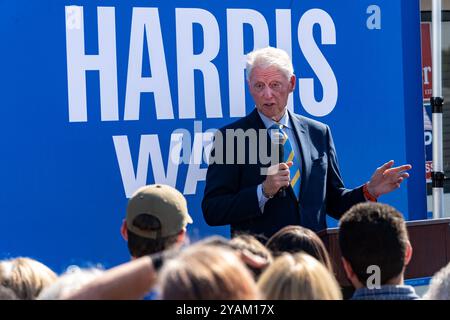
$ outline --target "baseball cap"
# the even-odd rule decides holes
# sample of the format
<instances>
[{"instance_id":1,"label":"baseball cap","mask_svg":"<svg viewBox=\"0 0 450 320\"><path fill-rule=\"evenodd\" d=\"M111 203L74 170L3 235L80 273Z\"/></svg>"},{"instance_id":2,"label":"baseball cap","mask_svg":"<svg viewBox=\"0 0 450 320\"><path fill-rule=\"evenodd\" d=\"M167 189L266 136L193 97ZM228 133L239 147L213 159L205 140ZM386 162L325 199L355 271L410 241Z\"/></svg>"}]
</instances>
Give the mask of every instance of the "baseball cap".
<instances>
[{"instance_id":1,"label":"baseball cap","mask_svg":"<svg viewBox=\"0 0 450 320\"><path fill-rule=\"evenodd\" d=\"M188 212L186 200L182 193L170 186L161 184L154 184L141 187L133 194L128 203L126 219L128 230L142 237L153 239L175 235L179 233L188 223L194 223ZM133 225L134 218L142 214L153 215L161 221L161 230L156 231L150 230L143 230Z\"/></svg>"}]
</instances>

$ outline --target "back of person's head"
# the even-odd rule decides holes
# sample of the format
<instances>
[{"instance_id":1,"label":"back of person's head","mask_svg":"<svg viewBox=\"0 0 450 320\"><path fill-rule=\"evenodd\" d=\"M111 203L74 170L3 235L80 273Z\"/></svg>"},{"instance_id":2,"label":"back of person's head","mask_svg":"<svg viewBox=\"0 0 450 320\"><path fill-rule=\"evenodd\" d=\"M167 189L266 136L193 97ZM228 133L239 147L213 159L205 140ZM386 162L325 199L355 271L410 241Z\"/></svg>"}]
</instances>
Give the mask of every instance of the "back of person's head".
<instances>
[{"instance_id":1,"label":"back of person's head","mask_svg":"<svg viewBox=\"0 0 450 320\"><path fill-rule=\"evenodd\" d=\"M333 275L323 264L313 257L304 253L298 253L293 255L286 253L277 258L266 270L261 276L258 282L258 286L262 294L266 299L279 300L338 300L342 299L342 295L338 283Z\"/></svg>"},{"instance_id":2,"label":"back of person's head","mask_svg":"<svg viewBox=\"0 0 450 320\"><path fill-rule=\"evenodd\" d=\"M339 223L339 243L342 256L351 267L355 275L362 284L366 283L368 278L373 274L367 271L370 266L377 266L380 271L380 284L383 285L389 281L403 275L404 268L409 261L411 251L405 222L401 213L394 208L388 205L379 203L368 202L358 204L354 206L344 214Z\"/></svg>"},{"instance_id":3,"label":"back of person's head","mask_svg":"<svg viewBox=\"0 0 450 320\"><path fill-rule=\"evenodd\" d=\"M247 266L252 272L256 280L264 270L272 261L272 255L270 251L255 237L249 234L239 234L233 238L229 241L232 248L236 250L243 251L247 251L254 255L263 259L267 261L267 264L262 268L256 268L251 265L247 264Z\"/></svg>"},{"instance_id":4,"label":"back of person's head","mask_svg":"<svg viewBox=\"0 0 450 320\"><path fill-rule=\"evenodd\" d=\"M267 248L272 252L274 256L279 256L285 253L295 254L294 253L304 252L312 256L321 262L333 273L333 270L330 258L325 246L321 240L314 231L300 226L286 226L277 232L270 238L266 244Z\"/></svg>"},{"instance_id":5,"label":"back of person's head","mask_svg":"<svg viewBox=\"0 0 450 320\"><path fill-rule=\"evenodd\" d=\"M227 248L214 245L195 244L187 248L176 257L166 262L160 273L159 282L160 280L161 298L165 300L237 300L258 299L258 294L256 284L250 272L239 258L236 253Z\"/></svg>"},{"instance_id":6,"label":"back of person's head","mask_svg":"<svg viewBox=\"0 0 450 320\"><path fill-rule=\"evenodd\" d=\"M450 300L450 263L449 263L434 275L431 280L429 287L423 298L427 300Z\"/></svg>"},{"instance_id":7,"label":"back of person's head","mask_svg":"<svg viewBox=\"0 0 450 320\"><path fill-rule=\"evenodd\" d=\"M32 300L36 298L43 289L53 283L57 279L57 275L53 271L43 264L31 258L20 257L8 260L4 260L0 262L0 285L5 287L11 289L19 300Z\"/></svg>"},{"instance_id":8,"label":"back of person's head","mask_svg":"<svg viewBox=\"0 0 450 320\"><path fill-rule=\"evenodd\" d=\"M281 49L272 47L266 47L255 50L251 52L247 55L246 68L246 74L247 80L249 80L252 72L255 67L259 67L265 69L271 67L275 67L279 70L284 73L288 80L294 73L293 65L291 60L287 52Z\"/></svg>"},{"instance_id":9,"label":"back of person's head","mask_svg":"<svg viewBox=\"0 0 450 320\"><path fill-rule=\"evenodd\" d=\"M88 268L84 269L76 266L71 266L52 284L44 289L37 298L39 300L63 300L67 296L74 292L75 292L86 284L93 280L104 272L101 268Z\"/></svg>"},{"instance_id":10,"label":"back of person's head","mask_svg":"<svg viewBox=\"0 0 450 320\"><path fill-rule=\"evenodd\" d=\"M255 280L257 280L259 276L273 260L272 256L269 250L252 235L244 233L240 233L240 235L235 237L230 240L217 235L207 237L196 243L196 245L205 245L216 246L232 250L234 252L239 256L241 260L251 272Z\"/></svg>"},{"instance_id":11,"label":"back of person's head","mask_svg":"<svg viewBox=\"0 0 450 320\"><path fill-rule=\"evenodd\" d=\"M192 219L188 212L186 198L177 190L167 185L158 184L143 186L135 192L128 202L126 220L122 228L122 234L127 240L128 247L130 254L134 257L138 257L162 251L184 241L187 223L192 223Z\"/></svg>"}]
</instances>

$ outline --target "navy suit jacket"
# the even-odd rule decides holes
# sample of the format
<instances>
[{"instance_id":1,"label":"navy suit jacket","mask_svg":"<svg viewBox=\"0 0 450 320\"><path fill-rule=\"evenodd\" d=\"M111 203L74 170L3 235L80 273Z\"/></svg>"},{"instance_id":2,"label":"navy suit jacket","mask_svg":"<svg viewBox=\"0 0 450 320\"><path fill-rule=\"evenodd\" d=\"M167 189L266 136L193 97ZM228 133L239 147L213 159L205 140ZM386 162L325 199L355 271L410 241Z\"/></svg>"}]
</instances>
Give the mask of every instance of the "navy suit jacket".
<instances>
[{"instance_id":1,"label":"navy suit jacket","mask_svg":"<svg viewBox=\"0 0 450 320\"><path fill-rule=\"evenodd\" d=\"M255 151L247 142L245 146L246 152L245 162L240 164L210 163L207 171L205 191L202 203L203 214L206 221L210 226L230 225L232 235L238 232L245 232L268 238L280 229L288 225L300 225L316 231L326 228L326 214L338 219L354 204L365 201L361 186L355 189L345 189L340 173L335 148L329 127L323 123L288 112L301 153L301 182L299 199L297 200L291 187L287 187L285 198L278 195L266 202L263 212L260 210L256 187L265 180L266 176L262 175L260 170L263 166L258 158L257 163L249 163L250 152ZM257 129L266 129L256 109L247 116L221 129L224 142L221 146L226 146L226 129L233 129ZM220 146L215 140L211 155L216 156ZM228 150L222 149L224 156L224 162ZM236 148L234 148L234 161L236 161Z\"/></svg>"}]
</instances>

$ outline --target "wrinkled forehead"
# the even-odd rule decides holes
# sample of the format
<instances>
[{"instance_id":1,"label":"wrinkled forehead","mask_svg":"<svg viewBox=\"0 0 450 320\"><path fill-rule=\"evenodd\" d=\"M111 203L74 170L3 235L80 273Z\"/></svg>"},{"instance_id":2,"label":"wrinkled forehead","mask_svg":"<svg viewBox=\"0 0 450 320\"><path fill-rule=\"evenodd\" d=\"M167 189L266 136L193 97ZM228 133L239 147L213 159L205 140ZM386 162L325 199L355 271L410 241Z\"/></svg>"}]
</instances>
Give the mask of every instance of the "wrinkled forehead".
<instances>
[{"instance_id":1,"label":"wrinkled forehead","mask_svg":"<svg viewBox=\"0 0 450 320\"><path fill-rule=\"evenodd\" d=\"M262 66L255 66L252 71L249 78L250 82L267 82L278 81L282 82L289 81L288 77L286 75L281 69L276 66L270 66L266 67Z\"/></svg>"}]
</instances>

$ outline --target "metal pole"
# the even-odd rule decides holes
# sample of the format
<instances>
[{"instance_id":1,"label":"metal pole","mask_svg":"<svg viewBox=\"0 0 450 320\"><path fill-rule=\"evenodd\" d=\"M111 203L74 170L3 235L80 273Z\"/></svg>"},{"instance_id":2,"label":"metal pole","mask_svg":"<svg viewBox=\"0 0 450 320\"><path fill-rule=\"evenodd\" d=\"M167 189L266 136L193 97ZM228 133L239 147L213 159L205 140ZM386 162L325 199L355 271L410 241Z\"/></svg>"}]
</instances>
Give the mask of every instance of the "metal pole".
<instances>
[{"instance_id":1,"label":"metal pole","mask_svg":"<svg viewBox=\"0 0 450 320\"><path fill-rule=\"evenodd\" d=\"M441 13L442 11L441 0L432 0L432 51L433 79L432 88L433 96L430 101L432 109L433 159L432 186L433 196L433 218L442 218L444 213L443 198L444 175L443 168L443 150L442 127L442 109L443 104L442 89L442 64L441 57L442 53L441 32Z\"/></svg>"}]
</instances>

